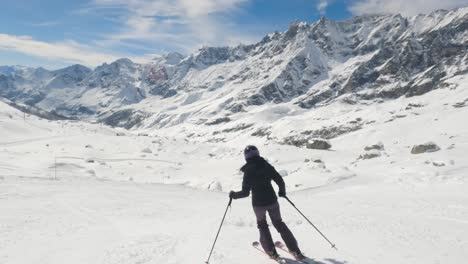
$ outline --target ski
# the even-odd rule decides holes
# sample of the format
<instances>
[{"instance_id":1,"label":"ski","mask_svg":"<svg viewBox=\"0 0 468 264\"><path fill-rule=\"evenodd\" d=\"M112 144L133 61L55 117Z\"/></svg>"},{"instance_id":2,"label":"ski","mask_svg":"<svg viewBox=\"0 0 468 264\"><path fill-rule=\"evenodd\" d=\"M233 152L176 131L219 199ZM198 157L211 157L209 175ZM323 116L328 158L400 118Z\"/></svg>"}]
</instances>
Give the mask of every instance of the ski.
<instances>
[{"instance_id":1,"label":"ski","mask_svg":"<svg viewBox=\"0 0 468 264\"><path fill-rule=\"evenodd\" d=\"M259 251L272 260L275 261L280 264L287 264L287 261L283 258L280 256L276 257L278 258L273 258L266 253L262 248L261 250L260 243L258 241L254 241L253 243L252 241L252 246L257 250Z\"/></svg>"},{"instance_id":2,"label":"ski","mask_svg":"<svg viewBox=\"0 0 468 264\"><path fill-rule=\"evenodd\" d=\"M277 241L274 243L276 248L277 248L283 252L284 252L292 256L295 260L305 264L314 263L316 262L308 262L308 258L306 257L302 259L299 259L291 253L281 241Z\"/></svg>"}]
</instances>

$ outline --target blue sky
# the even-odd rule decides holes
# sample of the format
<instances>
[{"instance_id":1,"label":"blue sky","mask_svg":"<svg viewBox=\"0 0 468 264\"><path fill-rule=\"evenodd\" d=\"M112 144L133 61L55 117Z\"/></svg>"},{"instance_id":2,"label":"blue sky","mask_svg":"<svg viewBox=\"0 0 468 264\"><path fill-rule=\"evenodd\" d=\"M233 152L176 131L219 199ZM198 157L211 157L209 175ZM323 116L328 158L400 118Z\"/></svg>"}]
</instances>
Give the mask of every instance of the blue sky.
<instances>
[{"instance_id":1,"label":"blue sky","mask_svg":"<svg viewBox=\"0 0 468 264\"><path fill-rule=\"evenodd\" d=\"M236 45L240 43L254 43L270 32L286 30L291 21L305 21L312 23L323 15L335 20L343 20L355 15L370 12L407 12L412 9L423 12L437 8L465 6L468 0L445 0L442 4L435 0L414 0L409 4L404 0L210 0L19 0L2 0L0 12L0 65L13 65L44 66L50 68L57 68L76 63L93 66L112 61L121 57L128 57L136 61L145 61L157 54L175 51L187 54L202 46Z\"/></svg>"}]
</instances>

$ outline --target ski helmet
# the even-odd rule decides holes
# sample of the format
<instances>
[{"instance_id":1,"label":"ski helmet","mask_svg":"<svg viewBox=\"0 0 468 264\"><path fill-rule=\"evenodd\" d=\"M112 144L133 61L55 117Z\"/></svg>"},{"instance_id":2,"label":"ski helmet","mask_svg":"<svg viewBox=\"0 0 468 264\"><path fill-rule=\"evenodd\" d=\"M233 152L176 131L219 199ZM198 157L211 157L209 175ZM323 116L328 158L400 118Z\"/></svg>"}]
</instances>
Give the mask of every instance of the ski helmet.
<instances>
[{"instance_id":1,"label":"ski helmet","mask_svg":"<svg viewBox=\"0 0 468 264\"><path fill-rule=\"evenodd\" d=\"M260 156L259 151L256 147L252 145L248 145L244 150L244 158L247 160L251 159L251 158Z\"/></svg>"}]
</instances>

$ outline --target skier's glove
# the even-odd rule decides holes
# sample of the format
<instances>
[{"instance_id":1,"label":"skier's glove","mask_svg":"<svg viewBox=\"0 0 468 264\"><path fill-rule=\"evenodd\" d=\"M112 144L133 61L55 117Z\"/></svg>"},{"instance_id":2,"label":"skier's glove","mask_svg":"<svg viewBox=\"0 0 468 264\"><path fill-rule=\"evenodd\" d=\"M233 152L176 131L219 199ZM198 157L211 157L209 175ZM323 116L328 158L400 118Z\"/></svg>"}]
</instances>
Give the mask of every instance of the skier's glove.
<instances>
[{"instance_id":1,"label":"skier's glove","mask_svg":"<svg viewBox=\"0 0 468 264\"><path fill-rule=\"evenodd\" d=\"M229 196L230 199L235 199L235 198L234 195L235 197L235 192L234 191L230 191Z\"/></svg>"},{"instance_id":2,"label":"skier's glove","mask_svg":"<svg viewBox=\"0 0 468 264\"><path fill-rule=\"evenodd\" d=\"M280 190L278 193L279 196L282 197L286 197L286 192L284 190Z\"/></svg>"}]
</instances>

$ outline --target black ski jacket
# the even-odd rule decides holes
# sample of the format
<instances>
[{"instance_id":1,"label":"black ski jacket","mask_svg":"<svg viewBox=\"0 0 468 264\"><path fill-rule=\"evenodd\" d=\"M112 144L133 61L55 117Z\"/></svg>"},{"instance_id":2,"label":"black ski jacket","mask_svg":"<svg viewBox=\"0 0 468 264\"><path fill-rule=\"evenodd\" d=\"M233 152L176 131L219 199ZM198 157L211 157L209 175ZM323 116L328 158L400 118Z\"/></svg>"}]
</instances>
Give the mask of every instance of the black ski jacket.
<instances>
[{"instance_id":1,"label":"black ski jacket","mask_svg":"<svg viewBox=\"0 0 468 264\"><path fill-rule=\"evenodd\" d=\"M255 157L248 160L246 164L240 169L244 174L243 178L242 189L241 191L233 193L232 198L235 199L244 198L249 196L250 192L252 192L252 206L265 206L270 205L277 201L277 197L270 180L275 181L279 188L279 190L285 193L285 184L282 178L272 165L269 164L266 160L261 157Z\"/></svg>"}]
</instances>

